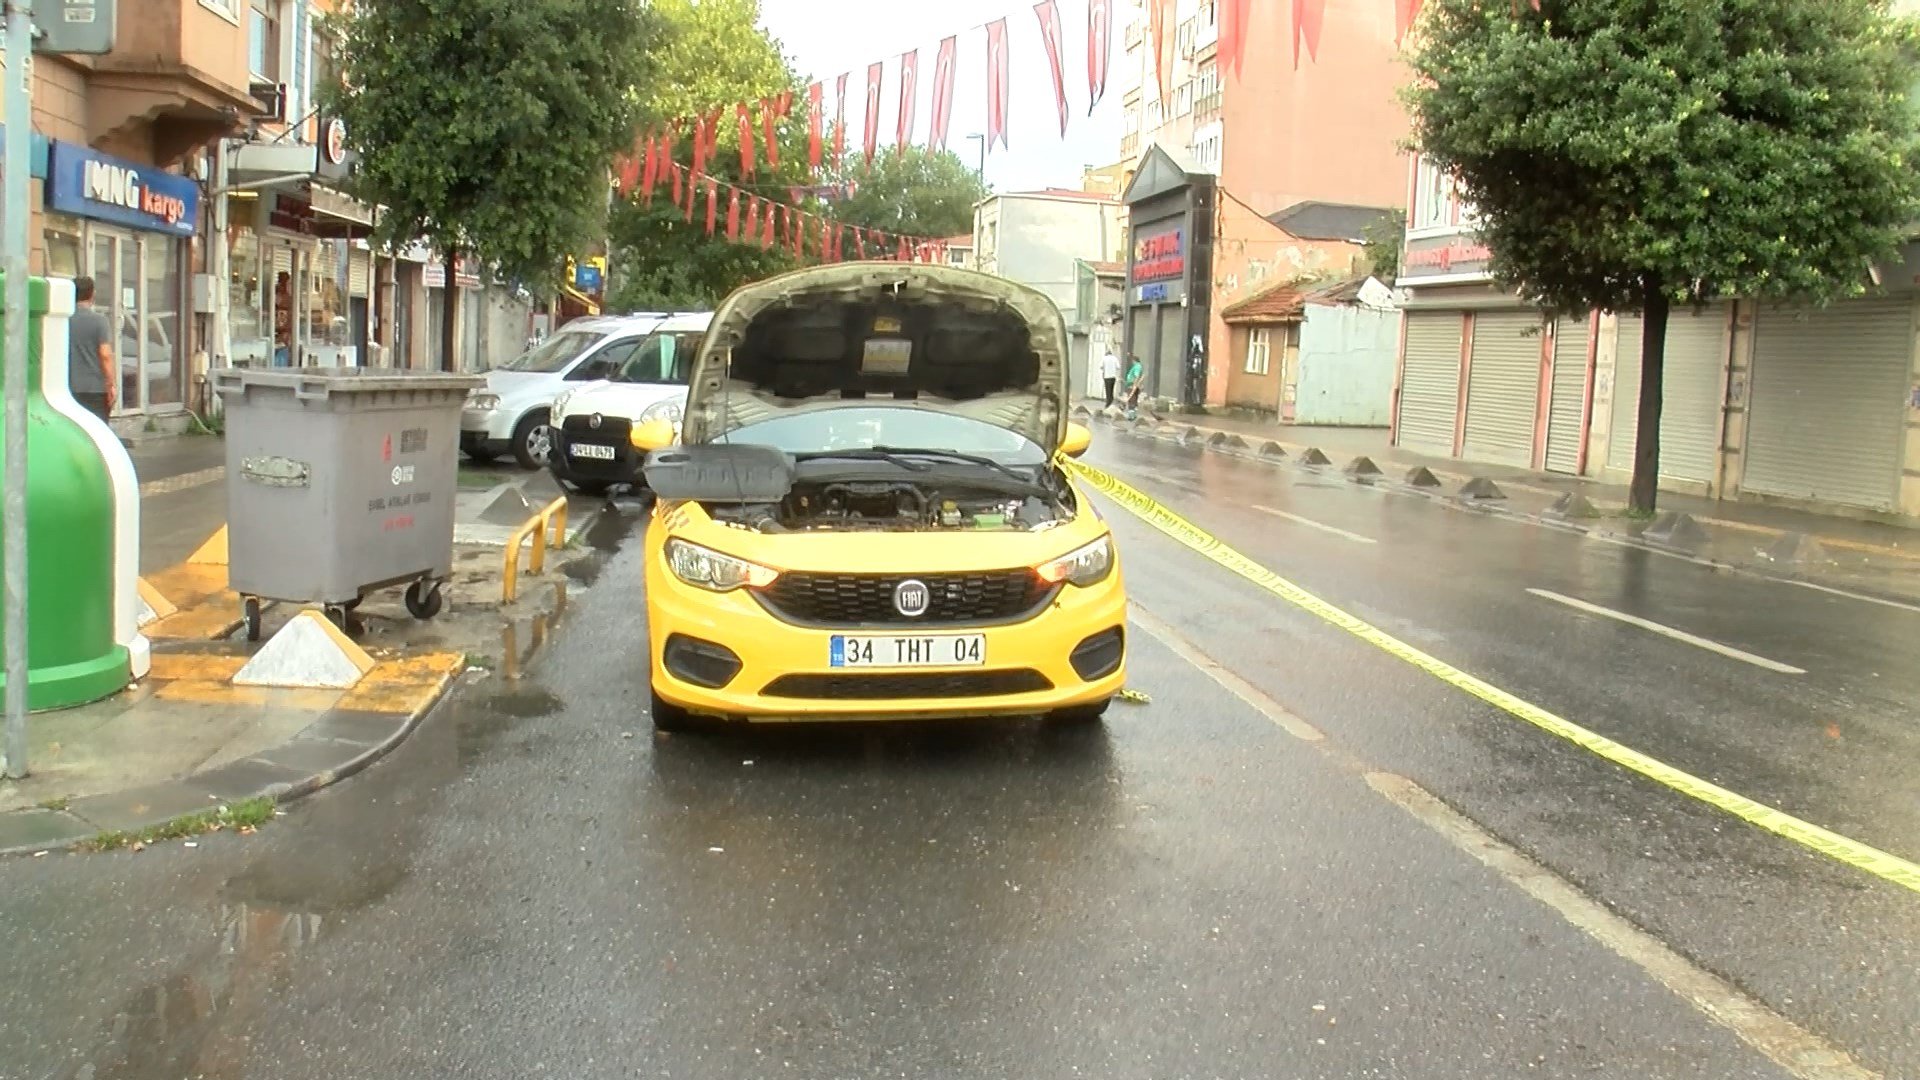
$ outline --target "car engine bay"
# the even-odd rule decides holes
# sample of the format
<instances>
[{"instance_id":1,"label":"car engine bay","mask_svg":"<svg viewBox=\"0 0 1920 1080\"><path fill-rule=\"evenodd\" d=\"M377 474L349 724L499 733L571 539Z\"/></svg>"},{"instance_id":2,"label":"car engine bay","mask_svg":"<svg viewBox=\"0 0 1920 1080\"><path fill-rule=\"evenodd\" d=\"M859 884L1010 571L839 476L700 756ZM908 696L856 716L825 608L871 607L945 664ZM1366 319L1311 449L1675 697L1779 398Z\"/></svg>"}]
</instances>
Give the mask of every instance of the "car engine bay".
<instances>
[{"instance_id":1,"label":"car engine bay","mask_svg":"<svg viewBox=\"0 0 1920 1080\"><path fill-rule=\"evenodd\" d=\"M708 510L717 521L768 533L832 530L889 531L965 530L1002 530L1031 531L1073 519L1071 496L1064 487L1046 497L1036 494L1016 496L994 488L946 479L936 481L866 480L801 481L779 502L708 505Z\"/></svg>"}]
</instances>

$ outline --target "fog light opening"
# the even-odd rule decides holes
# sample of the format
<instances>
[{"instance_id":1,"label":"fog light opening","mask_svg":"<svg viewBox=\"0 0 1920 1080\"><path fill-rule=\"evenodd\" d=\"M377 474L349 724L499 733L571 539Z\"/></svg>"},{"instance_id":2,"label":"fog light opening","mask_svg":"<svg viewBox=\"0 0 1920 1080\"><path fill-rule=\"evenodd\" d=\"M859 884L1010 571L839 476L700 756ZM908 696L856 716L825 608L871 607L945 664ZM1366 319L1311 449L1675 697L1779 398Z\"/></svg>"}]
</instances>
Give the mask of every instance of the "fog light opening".
<instances>
[{"instance_id":1,"label":"fog light opening","mask_svg":"<svg viewBox=\"0 0 1920 1080\"><path fill-rule=\"evenodd\" d=\"M1093 682L1111 675L1121 667L1125 651L1125 633L1123 627L1113 627L1090 636L1077 645L1070 655L1070 664L1083 681Z\"/></svg>"},{"instance_id":2,"label":"fog light opening","mask_svg":"<svg viewBox=\"0 0 1920 1080\"><path fill-rule=\"evenodd\" d=\"M734 652L724 646L678 634L670 636L664 649L663 662L668 672L679 680L708 689L722 689L737 676L742 667L742 661Z\"/></svg>"}]
</instances>

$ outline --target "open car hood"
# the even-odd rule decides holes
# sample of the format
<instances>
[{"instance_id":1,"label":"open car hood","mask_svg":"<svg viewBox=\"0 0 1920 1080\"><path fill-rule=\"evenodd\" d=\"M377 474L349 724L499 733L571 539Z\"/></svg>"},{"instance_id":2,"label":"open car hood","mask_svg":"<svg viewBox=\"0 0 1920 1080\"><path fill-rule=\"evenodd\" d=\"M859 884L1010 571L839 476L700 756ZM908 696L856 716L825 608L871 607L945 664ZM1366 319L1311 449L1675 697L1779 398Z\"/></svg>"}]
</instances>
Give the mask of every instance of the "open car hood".
<instances>
[{"instance_id":1,"label":"open car hood","mask_svg":"<svg viewBox=\"0 0 1920 1080\"><path fill-rule=\"evenodd\" d=\"M1050 451L1061 446L1067 430L1068 344L1064 320L1052 299L1034 288L987 274L940 265L864 262L817 266L766 279L735 290L716 311L692 370L681 442L697 446L788 410L825 408L863 401L917 406L968 417L1015 431Z\"/></svg>"}]
</instances>

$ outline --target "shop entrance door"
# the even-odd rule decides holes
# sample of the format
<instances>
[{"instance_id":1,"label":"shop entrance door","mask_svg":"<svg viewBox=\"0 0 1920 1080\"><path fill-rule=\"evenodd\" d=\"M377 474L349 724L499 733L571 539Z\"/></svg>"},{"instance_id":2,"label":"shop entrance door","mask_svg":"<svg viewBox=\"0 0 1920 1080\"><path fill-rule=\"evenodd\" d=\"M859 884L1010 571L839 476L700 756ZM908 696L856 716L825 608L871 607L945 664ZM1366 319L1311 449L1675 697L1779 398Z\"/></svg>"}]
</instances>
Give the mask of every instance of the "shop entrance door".
<instances>
[{"instance_id":1,"label":"shop entrance door","mask_svg":"<svg viewBox=\"0 0 1920 1080\"><path fill-rule=\"evenodd\" d=\"M183 402L184 381L180 367L179 337L186 323L178 307L181 292L175 245L165 237L143 235L96 226L92 228L87 272L96 282L95 306L114 328L113 345L118 382L114 415L130 415L179 406Z\"/></svg>"}]
</instances>

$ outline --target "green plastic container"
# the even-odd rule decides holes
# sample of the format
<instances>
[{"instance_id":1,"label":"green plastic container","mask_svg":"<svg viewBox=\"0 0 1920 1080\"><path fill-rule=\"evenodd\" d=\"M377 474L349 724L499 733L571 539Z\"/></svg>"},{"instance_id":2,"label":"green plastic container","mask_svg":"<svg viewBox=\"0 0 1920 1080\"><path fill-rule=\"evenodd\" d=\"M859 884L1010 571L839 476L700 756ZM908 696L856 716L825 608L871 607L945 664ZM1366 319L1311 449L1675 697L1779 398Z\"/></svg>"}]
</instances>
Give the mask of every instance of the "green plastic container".
<instances>
[{"instance_id":1,"label":"green plastic container","mask_svg":"<svg viewBox=\"0 0 1920 1080\"><path fill-rule=\"evenodd\" d=\"M48 402L43 384L42 323L49 309L49 282L43 278L29 279L29 427L27 505L28 532L29 708L34 711L71 707L101 699L123 690L132 680L129 650L115 640L114 491L105 462L90 436ZM4 463L4 416L0 416L0 466ZM4 552L0 550L0 573L4 572ZM0 688L5 686L5 672L0 669ZM8 374L0 368L0 386Z\"/></svg>"}]
</instances>

